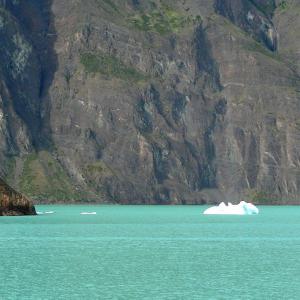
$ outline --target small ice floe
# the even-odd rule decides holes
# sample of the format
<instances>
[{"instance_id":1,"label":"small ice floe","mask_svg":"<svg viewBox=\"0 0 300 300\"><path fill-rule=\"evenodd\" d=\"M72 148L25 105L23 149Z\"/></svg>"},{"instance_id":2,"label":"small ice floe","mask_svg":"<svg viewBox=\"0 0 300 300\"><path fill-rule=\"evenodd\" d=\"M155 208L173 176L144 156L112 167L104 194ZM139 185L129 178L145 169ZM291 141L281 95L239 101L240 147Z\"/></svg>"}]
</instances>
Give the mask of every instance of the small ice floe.
<instances>
[{"instance_id":1,"label":"small ice floe","mask_svg":"<svg viewBox=\"0 0 300 300\"><path fill-rule=\"evenodd\" d=\"M37 215L42 215L49 214L53 214L56 212L52 211L47 211L43 212L41 211L37 211Z\"/></svg>"},{"instance_id":2,"label":"small ice floe","mask_svg":"<svg viewBox=\"0 0 300 300\"><path fill-rule=\"evenodd\" d=\"M207 209L203 212L203 214L210 215L249 215L258 214L259 212L258 208L254 205L252 203L248 203L242 200L239 204L235 205L228 203L228 206L223 202L218 205L219 206L214 206Z\"/></svg>"},{"instance_id":3,"label":"small ice floe","mask_svg":"<svg viewBox=\"0 0 300 300\"><path fill-rule=\"evenodd\" d=\"M80 215L95 215L98 213L94 212L81 212Z\"/></svg>"}]
</instances>

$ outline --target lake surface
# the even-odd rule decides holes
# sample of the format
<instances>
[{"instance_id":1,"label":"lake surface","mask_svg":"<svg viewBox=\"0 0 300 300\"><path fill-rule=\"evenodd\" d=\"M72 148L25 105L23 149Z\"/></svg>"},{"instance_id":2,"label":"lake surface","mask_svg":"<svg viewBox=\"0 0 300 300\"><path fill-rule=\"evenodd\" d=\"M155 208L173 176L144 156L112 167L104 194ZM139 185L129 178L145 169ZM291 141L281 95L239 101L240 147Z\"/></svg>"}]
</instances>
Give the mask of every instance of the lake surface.
<instances>
[{"instance_id":1,"label":"lake surface","mask_svg":"<svg viewBox=\"0 0 300 300\"><path fill-rule=\"evenodd\" d=\"M56 214L31 217L0 217L0 299L186 299L300 299L300 207L260 207L260 214L252 216L217 216L201 215L206 206L37 206L38 211L54 210ZM83 211L96 211L98 215L79 215Z\"/></svg>"}]
</instances>

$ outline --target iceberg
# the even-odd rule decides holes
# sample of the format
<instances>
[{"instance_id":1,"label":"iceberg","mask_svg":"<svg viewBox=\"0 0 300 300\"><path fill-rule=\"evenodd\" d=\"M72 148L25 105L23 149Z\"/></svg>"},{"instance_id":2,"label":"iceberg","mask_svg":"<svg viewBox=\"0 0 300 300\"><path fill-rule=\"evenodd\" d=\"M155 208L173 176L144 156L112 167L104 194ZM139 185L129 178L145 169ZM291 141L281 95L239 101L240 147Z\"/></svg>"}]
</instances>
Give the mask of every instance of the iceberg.
<instances>
[{"instance_id":1,"label":"iceberg","mask_svg":"<svg viewBox=\"0 0 300 300\"><path fill-rule=\"evenodd\" d=\"M81 212L80 215L95 215L98 213L94 212Z\"/></svg>"},{"instance_id":2,"label":"iceberg","mask_svg":"<svg viewBox=\"0 0 300 300\"><path fill-rule=\"evenodd\" d=\"M37 215L51 214L54 214L56 212L52 211L47 211L43 212L41 211L37 211Z\"/></svg>"},{"instance_id":3,"label":"iceberg","mask_svg":"<svg viewBox=\"0 0 300 300\"><path fill-rule=\"evenodd\" d=\"M203 212L203 214L208 215L250 215L257 214L259 213L259 209L254 205L252 203L248 203L242 200L239 204L235 205L234 205L229 202L227 206L224 202L221 202L218 206L214 206L207 209Z\"/></svg>"}]
</instances>

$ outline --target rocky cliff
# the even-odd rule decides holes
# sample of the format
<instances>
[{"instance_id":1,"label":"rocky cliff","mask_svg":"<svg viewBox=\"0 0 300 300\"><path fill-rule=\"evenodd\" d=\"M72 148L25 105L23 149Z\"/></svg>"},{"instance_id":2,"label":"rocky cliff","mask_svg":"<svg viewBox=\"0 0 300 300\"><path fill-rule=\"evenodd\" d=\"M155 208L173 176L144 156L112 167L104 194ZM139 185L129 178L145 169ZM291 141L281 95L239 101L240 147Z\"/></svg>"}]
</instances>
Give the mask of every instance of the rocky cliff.
<instances>
[{"instance_id":1,"label":"rocky cliff","mask_svg":"<svg viewBox=\"0 0 300 300\"><path fill-rule=\"evenodd\" d=\"M31 202L27 198L23 196L19 193L14 190L1 180L0 181L0 216L10 216L31 215L35 215L36 213L35 209Z\"/></svg>"},{"instance_id":2,"label":"rocky cliff","mask_svg":"<svg viewBox=\"0 0 300 300\"><path fill-rule=\"evenodd\" d=\"M137 203L182 204L217 202L223 200L237 201L243 199L260 203L300 203L300 122L300 58L299 54L300 2L295 0L96 0L74 1L44 0L0 0L0 148L1 176L21 191L39 201L90 201L120 203Z\"/></svg>"}]
</instances>

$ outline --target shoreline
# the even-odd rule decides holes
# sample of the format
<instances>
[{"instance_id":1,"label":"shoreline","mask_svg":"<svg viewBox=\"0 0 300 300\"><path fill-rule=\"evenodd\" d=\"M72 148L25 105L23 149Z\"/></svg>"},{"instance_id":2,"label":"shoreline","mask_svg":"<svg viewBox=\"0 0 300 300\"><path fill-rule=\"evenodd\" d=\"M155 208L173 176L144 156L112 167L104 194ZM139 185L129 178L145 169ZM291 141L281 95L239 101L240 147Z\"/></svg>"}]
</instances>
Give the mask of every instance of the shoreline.
<instances>
[{"instance_id":1,"label":"shoreline","mask_svg":"<svg viewBox=\"0 0 300 300\"><path fill-rule=\"evenodd\" d=\"M50 206L53 205L61 206L65 205L76 206L82 206L80 205L87 206L175 206L173 207L180 206L212 206L220 204L218 203L197 204L144 204L146 203L137 204L133 203L133 204L110 203L94 203L86 202L78 203L58 202L56 203L50 202L48 203L34 203L34 206L39 206L46 205ZM254 203L253 204L257 206L300 206L300 202L298 203L287 203L283 204L263 203L258 204Z\"/></svg>"}]
</instances>

